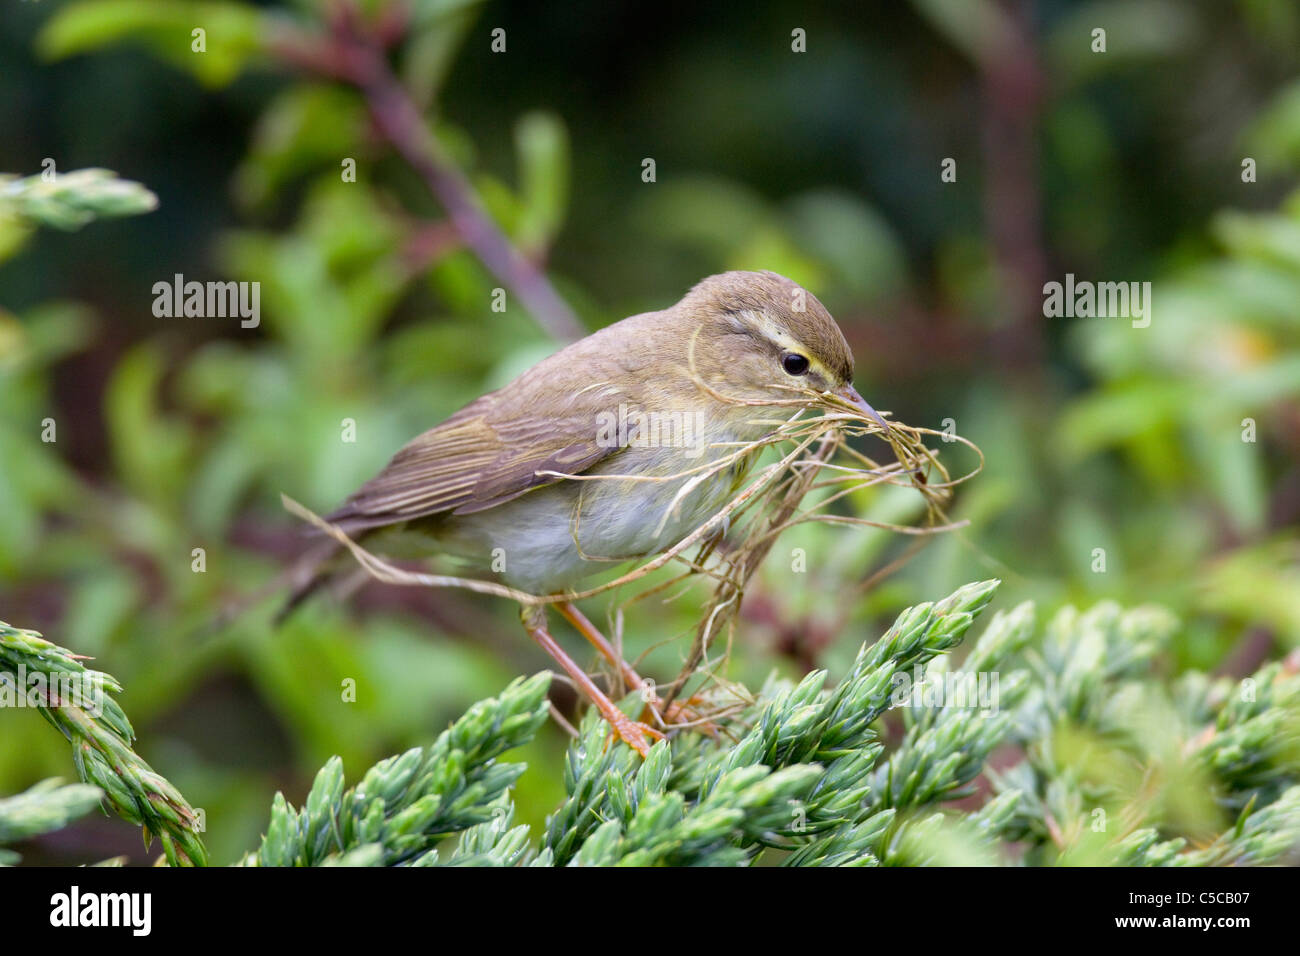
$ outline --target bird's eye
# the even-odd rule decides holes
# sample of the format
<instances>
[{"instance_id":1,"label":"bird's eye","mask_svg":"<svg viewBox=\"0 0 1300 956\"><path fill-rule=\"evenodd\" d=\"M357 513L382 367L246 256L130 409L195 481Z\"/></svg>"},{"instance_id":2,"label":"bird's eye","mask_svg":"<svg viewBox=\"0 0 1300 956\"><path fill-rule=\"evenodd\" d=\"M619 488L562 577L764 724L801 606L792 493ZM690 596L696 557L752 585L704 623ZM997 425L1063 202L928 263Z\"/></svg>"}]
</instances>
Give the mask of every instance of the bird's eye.
<instances>
[{"instance_id":1,"label":"bird's eye","mask_svg":"<svg viewBox=\"0 0 1300 956\"><path fill-rule=\"evenodd\" d=\"M799 376L805 374L809 369L809 358L796 353L790 352L784 354L782 358L782 364L786 373L793 376Z\"/></svg>"}]
</instances>

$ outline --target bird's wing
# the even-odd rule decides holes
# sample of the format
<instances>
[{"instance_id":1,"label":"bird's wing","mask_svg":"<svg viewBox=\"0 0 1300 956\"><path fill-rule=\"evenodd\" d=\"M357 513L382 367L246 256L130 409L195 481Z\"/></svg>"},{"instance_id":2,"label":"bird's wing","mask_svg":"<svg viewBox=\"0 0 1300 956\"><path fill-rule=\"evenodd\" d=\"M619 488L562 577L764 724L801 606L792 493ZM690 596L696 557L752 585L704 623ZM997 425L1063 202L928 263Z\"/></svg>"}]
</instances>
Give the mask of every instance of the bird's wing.
<instances>
[{"instance_id":1,"label":"bird's wing","mask_svg":"<svg viewBox=\"0 0 1300 956\"><path fill-rule=\"evenodd\" d=\"M399 451L381 473L361 487L328 519L347 530L367 529L446 512L465 514L487 509L559 479L539 472L578 474L621 450L617 442L602 440L597 416L607 410L616 411L619 402L615 396L611 410L609 390L603 390L598 398L571 397L562 417L540 417L531 409L506 417L478 401L443 423L417 437Z\"/></svg>"},{"instance_id":2,"label":"bird's wing","mask_svg":"<svg viewBox=\"0 0 1300 956\"><path fill-rule=\"evenodd\" d=\"M662 313L645 313L609 326L549 356L498 391L483 396L403 447L380 474L359 489L329 519L347 530L362 530L448 512L463 514L484 510L561 479L537 474L548 471L578 475L621 451L621 442L611 440L600 424L623 407L645 407L646 366L664 349ZM629 338L637 347L627 348Z\"/></svg>"}]
</instances>

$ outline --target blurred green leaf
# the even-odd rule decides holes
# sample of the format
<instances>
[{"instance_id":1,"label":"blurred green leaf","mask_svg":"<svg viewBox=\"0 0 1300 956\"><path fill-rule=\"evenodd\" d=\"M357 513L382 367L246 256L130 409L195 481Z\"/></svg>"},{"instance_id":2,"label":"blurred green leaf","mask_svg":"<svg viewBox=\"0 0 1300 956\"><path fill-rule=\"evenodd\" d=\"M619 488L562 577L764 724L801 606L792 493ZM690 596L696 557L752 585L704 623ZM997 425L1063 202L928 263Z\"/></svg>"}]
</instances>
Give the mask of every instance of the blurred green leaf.
<instances>
[{"instance_id":1,"label":"blurred green leaf","mask_svg":"<svg viewBox=\"0 0 1300 956\"><path fill-rule=\"evenodd\" d=\"M1171 57L1190 50L1202 35L1200 17L1195 6L1164 0L1095 0L1074 7L1054 25L1047 42L1044 61L1063 84L1081 84L1113 71L1131 67L1146 60ZM1106 52L1093 52L1093 29L1105 29Z\"/></svg>"},{"instance_id":2,"label":"blurred green leaf","mask_svg":"<svg viewBox=\"0 0 1300 956\"><path fill-rule=\"evenodd\" d=\"M1058 438L1058 446L1065 455L1075 460L1116 444L1140 441L1150 436L1152 432L1173 427L1179 420L1183 410L1194 395L1194 387L1180 382L1134 380L1088 396L1076 402L1062 418Z\"/></svg>"},{"instance_id":3,"label":"blurred green leaf","mask_svg":"<svg viewBox=\"0 0 1300 956\"><path fill-rule=\"evenodd\" d=\"M1212 564L1204 573L1197 603L1203 608L1221 614L1228 614L1244 625L1262 625L1272 628L1288 647L1300 647L1300 607L1295 598L1300 591L1300 543L1293 534L1275 537L1259 546L1239 548Z\"/></svg>"},{"instance_id":4,"label":"blurred green leaf","mask_svg":"<svg viewBox=\"0 0 1300 956\"><path fill-rule=\"evenodd\" d=\"M909 283L908 268L902 247L890 224L877 212L851 194L828 190L803 193L786 204L792 233L799 248L834 270L826 278L844 290L844 294L868 301L888 300L906 289Z\"/></svg>"},{"instance_id":5,"label":"blurred green leaf","mask_svg":"<svg viewBox=\"0 0 1300 956\"><path fill-rule=\"evenodd\" d=\"M152 211L157 207L157 197L141 184L119 178L111 170L92 168L55 175L47 179L43 173L23 178L0 176L0 220L18 218L32 224L44 225L67 231L76 230L98 218L134 215Z\"/></svg>"},{"instance_id":6,"label":"blurred green leaf","mask_svg":"<svg viewBox=\"0 0 1300 956\"><path fill-rule=\"evenodd\" d=\"M413 28L402 63L402 75L405 85L419 104L427 105L434 100L452 67L455 55L459 50L483 0L418 0L413 11Z\"/></svg>"},{"instance_id":7,"label":"blurred green leaf","mask_svg":"<svg viewBox=\"0 0 1300 956\"><path fill-rule=\"evenodd\" d=\"M1258 161L1257 176L1270 179L1277 167L1294 170L1300 166L1300 81L1293 81L1276 93L1271 102L1262 112L1253 118L1243 135L1243 147L1247 154Z\"/></svg>"},{"instance_id":8,"label":"blurred green leaf","mask_svg":"<svg viewBox=\"0 0 1300 956\"><path fill-rule=\"evenodd\" d=\"M1282 265L1292 269L1300 268L1300 218L1288 216L1251 214L1229 211L1219 215L1212 226L1215 234L1231 253Z\"/></svg>"},{"instance_id":9,"label":"blurred green leaf","mask_svg":"<svg viewBox=\"0 0 1300 956\"><path fill-rule=\"evenodd\" d=\"M193 439L189 426L180 419L163 414L159 406L159 391L166 368L162 349L155 345L139 345L125 356L116 369L105 393L105 416L112 439L116 465L125 483L136 494L165 510L177 509L186 480Z\"/></svg>"},{"instance_id":10,"label":"blurred green leaf","mask_svg":"<svg viewBox=\"0 0 1300 956\"><path fill-rule=\"evenodd\" d=\"M365 142L366 122L365 107L358 94L343 87L303 84L290 87L275 97L263 111L254 130L248 153L236 174L235 192L241 202L252 207L264 205L281 195L285 187L295 178L319 169L324 174L342 182L342 161L349 157L357 162L357 179L364 182L369 149Z\"/></svg>"},{"instance_id":11,"label":"blurred green leaf","mask_svg":"<svg viewBox=\"0 0 1300 956\"><path fill-rule=\"evenodd\" d=\"M950 43L978 64L1008 53L1014 48L1013 34L1014 26L1003 9L993 0L912 0L912 6Z\"/></svg>"},{"instance_id":12,"label":"blurred green leaf","mask_svg":"<svg viewBox=\"0 0 1300 956\"><path fill-rule=\"evenodd\" d=\"M260 47L267 14L250 5L212 0L86 0L61 7L43 27L36 44L41 55L51 59L60 59L126 40L136 42L172 65L192 74L206 87L222 87L236 78ZM204 29L203 52L196 52L195 29Z\"/></svg>"},{"instance_id":13,"label":"blurred green leaf","mask_svg":"<svg viewBox=\"0 0 1300 956\"><path fill-rule=\"evenodd\" d=\"M522 116L515 126L515 139L520 171L520 214L513 236L524 251L537 255L548 248L561 227L568 200L569 172L569 145L566 131L561 121L552 114L536 112Z\"/></svg>"}]
</instances>

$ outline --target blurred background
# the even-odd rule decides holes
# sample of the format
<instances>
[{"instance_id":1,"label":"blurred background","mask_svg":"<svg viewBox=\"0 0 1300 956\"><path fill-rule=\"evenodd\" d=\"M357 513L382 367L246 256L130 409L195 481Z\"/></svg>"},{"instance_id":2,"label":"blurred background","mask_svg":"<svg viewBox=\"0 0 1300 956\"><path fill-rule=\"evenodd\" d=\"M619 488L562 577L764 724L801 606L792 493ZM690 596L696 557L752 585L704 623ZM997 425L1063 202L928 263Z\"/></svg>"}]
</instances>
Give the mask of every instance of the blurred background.
<instances>
[{"instance_id":1,"label":"blurred background","mask_svg":"<svg viewBox=\"0 0 1300 956\"><path fill-rule=\"evenodd\" d=\"M698 279L725 269L774 269L808 286L837 317L853 347L863 396L907 423L955 430L983 449L985 471L959 489L950 514L968 528L938 537L858 601L842 595L905 550L899 534L820 525L789 536L810 558L799 576L779 546L742 611L728 676L754 685L771 671L837 670L903 608L982 577L1004 578L997 604L1163 603L1186 624L1164 668L1242 675L1300 640L1300 5L1286 2L997 2L986 0L712 6L363 0L358 19L389 42L388 59L469 195L591 329L674 302ZM212 861L227 863L255 845L276 789L298 802L324 759L341 753L351 780L378 758L430 740L470 703L551 662L520 631L513 606L463 593L368 586L346 602L317 601L276 631L271 597L228 622L221 615L270 582L303 546L302 526L280 508L281 492L325 512L376 471L403 442L560 345L512 288L504 313L490 307L500 280L451 225L425 182L385 139L353 85L311 72L288 38L323 37L333 3L44 2L7 4L0 32L0 173L107 167L157 193L158 210L70 231L30 230L0 216L0 618L78 651L121 680L141 753L205 813ZM623 640L659 680L675 674L706 590L628 607ZM73 771L66 745L34 711L0 713L0 795ZM152 286L180 272L188 280L260 281L262 322L154 316ZM1082 280L1152 282L1152 320L1044 318L1043 285L1070 273ZM22 849L27 863L151 857L132 825L97 817ZM548 771L523 776L517 800L523 822L539 822L560 797L563 733L553 725L520 757ZM880 520L917 521L915 501L864 491L853 507ZM962 446L935 443L955 472L975 464ZM205 26L206 51L192 51L193 26ZM595 667L572 632L560 641ZM573 696L557 684L553 699L571 713ZM57 442L41 441L44 419L56 420ZM356 681L357 702L341 701L343 681ZM590 602L600 622L618 599Z\"/></svg>"}]
</instances>

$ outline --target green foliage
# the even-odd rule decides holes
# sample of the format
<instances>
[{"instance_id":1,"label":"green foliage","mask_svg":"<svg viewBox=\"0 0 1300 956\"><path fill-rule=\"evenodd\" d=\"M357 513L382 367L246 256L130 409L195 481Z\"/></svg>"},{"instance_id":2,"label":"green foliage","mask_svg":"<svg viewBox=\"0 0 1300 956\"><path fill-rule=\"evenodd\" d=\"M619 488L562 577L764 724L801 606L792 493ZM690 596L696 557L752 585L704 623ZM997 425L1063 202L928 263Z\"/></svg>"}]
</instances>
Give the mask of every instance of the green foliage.
<instances>
[{"instance_id":1,"label":"green foliage","mask_svg":"<svg viewBox=\"0 0 1300 956\"><path fill-rule=\"evenodd\" d=\"M999 714L904 708L882 718L906 745L852 737L856 756L835 770L849 790L869 788L877 813L792 852L807 861L983 860L1007 817L1033 830L1032 859L1109 859L1113 848L1071 828L1079 807L1117 815L1153 792L1162 826L1150 846L1208 847L1252 800L1275 807L1290 780L1283 704L1232 720L1194 762L1111 722L1145 712L1112 688L1163 674L1145 708L1179 713L1178 734L1221 719L1228 690L1192 672L1220 669L1253 634L1272 655L1300 645L1300 554L1292 525L1300 283L1296 256L1300 21L1291 5L1134 2L1045 7L1013 53L1019 10L995 3L915 0L916 16L809 24L810 56L792 56L778 43L790 26L759 10L748 33L701 22L608 72L610 43L583 4L510 23L510 56L493 56L474 0L363 0L364 26L401 25L385 50L447 164L511 245L546 270L590 328L669 302L704 274L726 268L776 268L812 288L842 323L858 358L858 388L877 406L940 429L949 418L987 453L986 471L961 489L952 517L971 522L962 536L941 537L860 601L851 589L899 556L894 535L792 527L754 585L755 619L733 649L728 676L757 688L769 672L855 674L857 641L906 605L948 591L984 566L1040 605L1155 602L1176 612L1184 629L1122 676L1088 677L1087 659L1042 646L1029 615L1012 627ZM329 510L408 439L556 347L512 293L505 313L490 310L496 279L405 161L379 139L363 93L284 58L285 41L327 37L329 4L92 0L15 5L4 72L16 95L0 97L0 116L29 172L72 146L156 188L166 212L64 235L62 226L153 202L148 191L93 171L5 180L0 196L0 597L10 618L36 620L124 680L137 725L155 728L176 780L208 810L213 859L238 860L264 825L266 794L305 783L331 753L356 768L429 740L431 731L541 662L507 609L391 592L345 613L326 604L276 633L263 610L226 614L269 583L301 542L278 506L280 492ZM1040 182L1024 181L1025 239L1053 270L1092 279L1153 280L1154 323L1143 330L1115 320L1019 320L1007 297L1022 250L1000 248L998 162L987 151L999 90L1023 90ZM522 861L561 796L557 734L544 732L524 753L536 769L518 781L516 806L473 828L440 861ZM259 281L264 314L258 330L151 317L147 289L182 268L194 278ZM963 821L909 815L982 786L978 770L1021 726L1021 715L1040 729L1021 798L1000 797ZM698 602L694 591L673 602L642 602L627 619L626 646L653 676L672 672ZM67 757L55 735L0 735L0 791L58 774ZM843 505L882 523L915 521L915 501L865 488ZM718 754L687 736L672 745L670 794ZM217 712L237 730L239 759L217 754L199 728ZM604 808L603 775L635 773L614 748L580 805ZM1061 750L1097 761L1093 776L1061 781ZM990 669L940 656L924 667L937 678ZM640 183L637 164L647 152L659 159L658 182ZM1179 778L1143 789L1143 760ZM785 544L803 549L811 574L791 575ZM1105 20L1110 51L1092 54L1089 31ZM936 162L958 156L958 181L939 183ZM1006 342L1039 347L1027 362L1006 361ZM774 761L791 742L749 741ZM1258 160L1259 183L1241 181L1242 158ZM357 703L338 702L342 680L357 681ZM1038 65L1004 84L999 66ZM338 440L343 419L357 423L357 443ZM340 181L342 159L356 160L357 182ZM801 708L825 693L813 677Z\"/></svg>"},{"instance_id":2,"label":"green foliage","mask_svg":"<svg viewBox=\"0 0 1300 956\"><path fill-rule=\"evenodd\" d=\"M853 665L832 690L819 671L796 683L771 680L741 713L722 720L719 739L686 734L656 744L644 762L629 748L611 743L608 726L591 710L565 758L565 796L535 845L528 825L516 825L511 791L526 768L499 758L530 741L548 717L547 675L513 681L499 696L475 704L431 745L383 760L346 790L341 760L327 761L299 810L277 793L262 846L241 862L261 866L548 866L747 865L771 860L788 866L996 864L1121 865L1265 865L1300 858L1300 674L1294 664L1273 663L1236 685L1191 674L1169 686L1150 667L1176 630L1171 616L1158 610L1101 604L1082 614L1066 607L1038 633L1029 603L995 615L959 666L949 656L992 598L998 582L986 581L903 612L880 640L862 647ZM84 809L87 792L46 787L0 804L0 840L53 829ZM999 771L988 765L998 748L1018 758ZM980 794L983 806L959 811L951 802ZM895 710L902 715L902 736L889 733ZM96 779L111 793L123 787L101 773Z\"/></svg>"},{"instance_id":3,"label":"green foliage","mask_svg":"<svg viewBox=\"0 0 1300 956\"><path fill-rule=\"evenodd\" d=\"M235 78L259 49L265 33L264 15L249 5L218 0L87 0L63 6L43 29L37 46L44 57L55 60L92 51L110 44L126 41L140 44L178 68L189 71L205 86L223 86ZM197 48L196 28L204 30L202 49Z\"/></svg>"},{"instance_id":4,"label":"green foliage","mask_svg":"<svg viewBox=\"0 0 1300 956\"><path fill-rule=\"evenodd\" d=\"M15 796L0 799L0 865L11 865L19 862L20 856L3 845L61 829L98 806L104 794L98 787L86 784L63 785L57 778L42 782Z\"/></svg>"},{"instance_id":5,"label":"green foliage","mask_svg":"<svg viewBox=\"0 0 1300 956\"><path fill-rule=\"evenodd\" d=\"M1300 852L1300 749L1300 675L1274 663L1240 685L1199 678L1167 688L1149 668L1173 632L1170 616L1148 607L1127 612L1105 603L1083 614L1066 608L1037 633L1031 604L996 614L959 667L943 653L954 647L992 595L994 581L961 589L945 601L905 611L883 639L865 648L834 690L822 690L822 673L794 685L774 681L730 727L750 728L736 742L720 745L687 736L656 746L643 765L625 749L605 747L602 724L590 719L568 755L565 801L549 820L537 863L604 864L751 864L764 847L787 851L783 865L875 865L1036 863L1134 865L1256 865L1294 859ZM1194 819L1177 803L1194 772L1215 766L1213 779L1198 781L1209 801ZM1134 722L1133 708L1170 695L1177 722ZM888 751L878 740L879 719L895 706L902 710L905 732ZM961 813L938 806L977 793L981 776L997 784L978 811ZM1243 748L1232 729L1263 719L1276 738L1271 747L1258 740ZM987 766L996 748L1014 748L1023 758L1002 772ZM1186 850L1186 838L1161 839L1171 833L1218 833L1202 850ZM914 666L924 668L923 684L901 692L898 677ZM1097 738L1085 753L1073 741L1085 733ZM990 700L978 675L998 677ZM1118 763L1133 769L1126 773L1092 773ZM1245 753L1257 755L1248 768L1230 762ZM510 847L523 845L518 830L510 830Z\"/></svg>"},{"instance_id":6,"label":"green foliage","mask_svg":"<svg viewBox=\"0 0 1300 956\"><path fill-rule=\"evenodd\" d=\"M549 714L546 699L548 675L539 675L527 680L517 679L498 697L477 703L426 749L416 748L373 766L358 786L344 792L342 762L335 757L321 769L301 811L293 808L277 793L268 830L259 850L245 861L250 866L306 866L366 863L370 865L427 865L437 859L436 844L442 837L483 823L493 816L493 802L511 786L525 767L497 762L499 755L530 740Z\"/></svg>"},{"instance_id":7,"label":"green foliage","mask_svg":"<svg viewBox=\"0 0 1300 956\"><path fill-rule=\"evenodd\" d=\"M997 581L983 581L940 601L906 610L880 640L864 647L832 690L820 671L794 684L774 679L723 727L718 741L688 734L657 743L643 763L629 748L611 744L607 725L592 710L565 758L564 796L535 846L528 825L516 825L511 793L525 766L498 759L531 739L547 718L546 675L516 680L498 696L474 705L432 744L377 763L355 787L344 789L342 762L335 757L323 766L300 810L277 794L263 842L242 864L266 866L545 866L748 865L772 859L788 866L1005 864L1218 866L1273 864L1300 856L1300 675L1293 664L1273 663L1237 684L1193 674L1169 685L1151 667L1176 631L1170 615L1147 606L1125 612L1105 603L1083 613L1067 607L1038 632L1031 604L996 614L959 666L949 656L993 596ZM41 818L59 826L62 791L39 791L57 804ZM898 711L903 732L889 748L881 740ZM999 771L988 765L997 748L1019 757ZM962 812L951 803L981 793L984 805Z\"/></svg>"},{"instance_id":8,"label":"green foliage","mask_svg":"<svg viewBox=\"0 0 1300 956\"><path fill-rule=\"evenodd\" d=\"M74 761L80 779L101 789L110 806L124 819L143 828L147 847L150 837L158 837L170 865L206 865L207 853L198 835L199 817L177 790L131 749L135 734L122 709L111 695L122 688L112 676L86 668L74 653L49 642L35 632L16 629L0 622L0 704L7 706L33 706L72 743ZM67 808L84 797L86 791L42 790L37 793L42 801Z\"/></svg>"},{"instance_id":9,"label":"green foliage","mask_svg":"<svg viewBox=\"0 0 1300 956\"><path fill-rule=\"evenodd\" d=\"M35 226L44 225L67 231L75 230L97 219L135 215L151 211L157 207L157 197L141 184L119 178L110 170L92 168L48 176L41 174L24 177L0 174L0 261L15 253Z\"/></svg>"}]
</instances>

